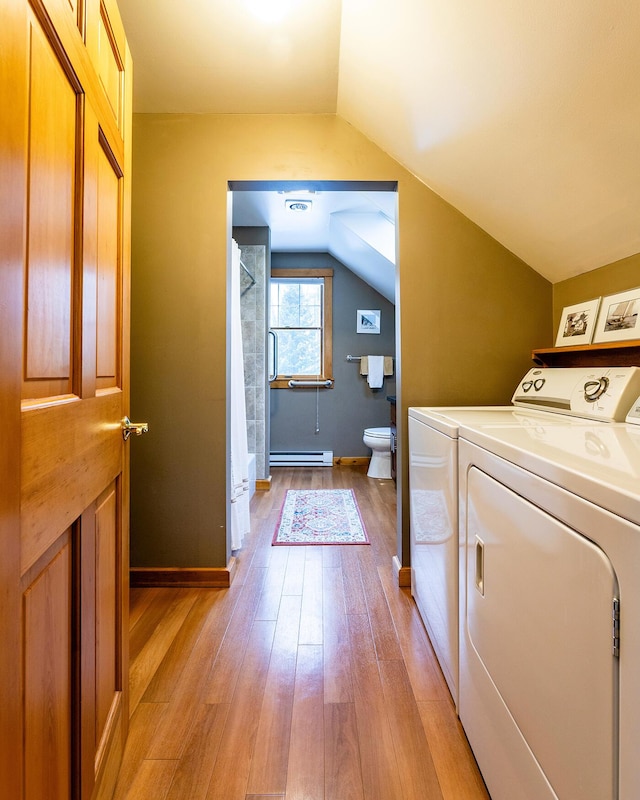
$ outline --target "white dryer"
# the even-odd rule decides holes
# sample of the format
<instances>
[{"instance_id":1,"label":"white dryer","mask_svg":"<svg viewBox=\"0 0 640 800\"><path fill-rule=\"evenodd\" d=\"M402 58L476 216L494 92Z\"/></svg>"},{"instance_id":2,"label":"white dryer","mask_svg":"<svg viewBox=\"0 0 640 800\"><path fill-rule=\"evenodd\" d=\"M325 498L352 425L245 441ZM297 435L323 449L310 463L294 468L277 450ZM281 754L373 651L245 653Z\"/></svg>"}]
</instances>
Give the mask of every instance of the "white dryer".
<instances>
[{"instance_id":1,"label":"white dryer","mask_svg":"<svg viewBox=\"0 0 640 800\"><path fill-rule=\"evenodd\" d=\"M582 425L468 425L459 429L459 513L463 552L460 561L460 670L459 715L493 800L636 800L640 795L640 760L636 755L640 734L640 430L635 426L592 422Z\"/></svg>"}]
</instances>

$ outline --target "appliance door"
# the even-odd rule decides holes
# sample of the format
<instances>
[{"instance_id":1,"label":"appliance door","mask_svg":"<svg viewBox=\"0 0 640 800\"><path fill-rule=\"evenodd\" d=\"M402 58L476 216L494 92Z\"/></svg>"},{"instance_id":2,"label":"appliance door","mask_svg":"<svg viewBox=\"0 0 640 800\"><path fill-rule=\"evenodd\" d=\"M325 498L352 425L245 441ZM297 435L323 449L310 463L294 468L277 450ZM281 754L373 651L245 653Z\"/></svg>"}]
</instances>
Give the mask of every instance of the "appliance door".
<instances>
[{"instance_id":1,"label":"appliance door","mask_svg":"<svg viewBox=\"0 0 640 800\"><path fill-rule=\"evenodd\" d=\"M421 421L409 416L409 462L412 592L433 646L454 701L457 706L458 684L458 560L457 491L457 440L443 434Z\"/></svg>"},{"instance_id":2,"label":"appliance door","mask_svg":"<svg viewBox=\"0 0 640 800\"><path fill-rule=\"evenodd\" d=\"M616 575L609 559L598 546L473 465L466 474L466 568L460 698L460 716L493 800L606 800L617 796L618 662L613 653L612 625L613 599L619 597Z\"/></svg>"}]
</instances>

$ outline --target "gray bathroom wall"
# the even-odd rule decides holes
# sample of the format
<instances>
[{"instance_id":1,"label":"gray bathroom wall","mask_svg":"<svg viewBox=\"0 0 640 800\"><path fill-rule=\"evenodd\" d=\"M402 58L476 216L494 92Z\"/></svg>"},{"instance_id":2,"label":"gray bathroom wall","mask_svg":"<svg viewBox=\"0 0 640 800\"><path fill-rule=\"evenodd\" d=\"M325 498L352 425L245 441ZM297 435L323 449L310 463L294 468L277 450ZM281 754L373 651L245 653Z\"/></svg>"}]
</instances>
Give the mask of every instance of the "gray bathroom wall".
<instances>
[{"instance_id":1,"label":"gray bathroom wall","mask_svg":"<svg viewBox=\"0 0 640 800\"><path fill-rule=\"evenodd\" d=\"M395 394L395 307L328 253L271 253L271 268L330 268L334 269L333 288L333 365L334 389L270 389L270 450L332 450L335 457L354 457L371 455L362 440L364 428L389 426L390 406L387 397ZM389 355L394 357L394 376L385 378L383 388L376 390L370 389L364 376L360 376L360 363L345 361L348 354L356 356L367 355ZM381 313L381 334L356 334L357 309L379 309ZM316 419L320 430L316 435Z\"/></svg>"}]
</instances>

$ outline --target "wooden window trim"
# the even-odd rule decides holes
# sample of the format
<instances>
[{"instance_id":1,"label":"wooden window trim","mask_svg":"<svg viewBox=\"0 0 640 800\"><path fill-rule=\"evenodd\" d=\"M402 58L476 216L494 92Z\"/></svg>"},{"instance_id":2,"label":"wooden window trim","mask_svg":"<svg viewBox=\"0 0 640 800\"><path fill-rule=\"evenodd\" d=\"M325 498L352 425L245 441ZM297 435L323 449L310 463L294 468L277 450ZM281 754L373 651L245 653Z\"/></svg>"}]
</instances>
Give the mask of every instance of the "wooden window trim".
<instances>
[{"instance_id":1,"label":"wooden window trim","mask_svg":"<svg viewBox=\"0 0 640 800\"><path fill-rule=\"evenodd\" d=\"M322 350L322 374L315 376L302 375L284 376L279 375L269 384L270 388L281 388L290 389L288 380L306 380L315 379L332 381L331 387L326 388L333 388L332 335L333 320L332 307L332 295L333 269L295 268L290 269L272 268L270 278L324 278L323 305Z\"/></svg>"}]
</instances>

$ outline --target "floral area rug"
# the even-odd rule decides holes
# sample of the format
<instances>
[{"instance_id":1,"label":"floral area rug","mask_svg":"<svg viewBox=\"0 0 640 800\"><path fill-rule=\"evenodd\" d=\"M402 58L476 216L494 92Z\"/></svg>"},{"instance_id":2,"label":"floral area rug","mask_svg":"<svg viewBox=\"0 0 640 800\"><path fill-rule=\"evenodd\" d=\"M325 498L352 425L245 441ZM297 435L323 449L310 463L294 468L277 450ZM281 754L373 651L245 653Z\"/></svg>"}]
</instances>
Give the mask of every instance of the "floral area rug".
<instances>
[{"instance_id":1,"label":"floral area rug","mask_svg":"<svg viewBox=\"0 0 640 800\"><path fill-rule=\"evenodd\" d=\"M352 544L370 544L359 510L353 490L349 489L338 490L288 490L282 508L278 525L272 543L273 545Z\"/></svg>"}]
</instances>

